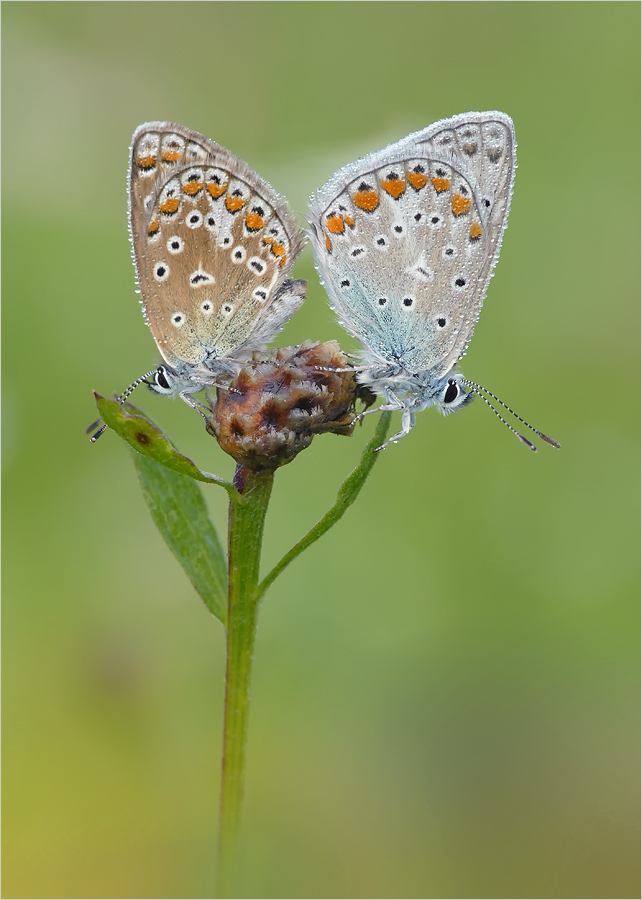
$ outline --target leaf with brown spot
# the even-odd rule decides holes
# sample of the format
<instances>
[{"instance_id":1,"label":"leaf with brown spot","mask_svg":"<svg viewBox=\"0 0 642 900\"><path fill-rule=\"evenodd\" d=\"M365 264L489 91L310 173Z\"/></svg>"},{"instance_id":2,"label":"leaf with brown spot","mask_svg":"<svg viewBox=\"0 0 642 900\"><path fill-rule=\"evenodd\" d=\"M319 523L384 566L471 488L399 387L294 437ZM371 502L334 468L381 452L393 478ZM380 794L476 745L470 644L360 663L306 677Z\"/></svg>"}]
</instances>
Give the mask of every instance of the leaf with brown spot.
<instances>
[{"instance_id":1,"label":"leaf with brown spot","mask_svg":"<svg viewBox=\"0 0 642 900\"><path fill-rule=\"evenodd\" d=\"M187 457L177 451L161 430L137 410L131 415L116 400L111 400L95 393L96 403L101 417L106 424L139 453L152 458L162 465L180 474L205 483L217 484L225 488L233 499L240 500L239 496L232 484L213 474L202 471ZM133 406L126 404L129 408L135 410Z\"/></svg>"}]
</instances>

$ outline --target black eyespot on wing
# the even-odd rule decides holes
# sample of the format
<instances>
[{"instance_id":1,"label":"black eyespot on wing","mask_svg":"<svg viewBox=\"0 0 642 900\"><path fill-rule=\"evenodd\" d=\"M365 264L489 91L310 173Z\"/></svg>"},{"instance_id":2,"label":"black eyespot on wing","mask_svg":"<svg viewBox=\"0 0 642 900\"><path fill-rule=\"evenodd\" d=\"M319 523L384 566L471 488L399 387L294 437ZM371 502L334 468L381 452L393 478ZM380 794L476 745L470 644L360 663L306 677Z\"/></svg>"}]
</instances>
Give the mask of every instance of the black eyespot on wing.
<instances>
[{"instance_id":1,"label":"black eyespot on wing","mask_svg":"<svg viewBox=\"0 0 642 900\"><path fill-rule=\"evenodd\" d=\"M379 298L378 300L378 304L381 306L385 306L387 302L387 298Z\"/></svg>"},{"instance_id":2,"label":"black eyespot on wing","mask_svg":"<svg viewBox=\"0 0 642 900\"><path fill-rule=\"evenodd\" d=\"M437 319L437 323L439 327L445 327L446 323L446 319L444 317L440 317Z\"/></svg>"},{"instance_id":3,"label":"black eyespot on wing","mask_svg":"<svg viewBox=\"0 0 642 900\"><path fill-rule=\"evenodd\" d=\"M348 287L350 286L350 282L349 279L345 279L341 281L341 287Z\"/></svg>"},{"instance_id":4,"label":"black eyespot on wing","mask_svg":"<svg viewBox=\"0 0 642 900\"><path fill-rule=\"evenodd\" d=\"M405 297L403 300L403 305L406 307L411 307L413 304L413 299L409 297Z\"/></svg>"}]
</instances>

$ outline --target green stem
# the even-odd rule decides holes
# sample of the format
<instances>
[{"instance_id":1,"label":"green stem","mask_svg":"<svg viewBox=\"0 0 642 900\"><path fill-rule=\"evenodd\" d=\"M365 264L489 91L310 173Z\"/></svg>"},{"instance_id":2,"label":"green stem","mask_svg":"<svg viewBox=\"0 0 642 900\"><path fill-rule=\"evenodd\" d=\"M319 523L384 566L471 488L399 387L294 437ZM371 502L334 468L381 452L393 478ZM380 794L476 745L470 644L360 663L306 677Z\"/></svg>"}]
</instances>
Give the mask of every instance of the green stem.
<instances>
[{"instance_id":1,"label":"green stem","mask_svg":"<svg viewBox=\"0 0 642 900\"><path fill-rule=\"evenodd\" d=\"M225 898L237 896L238 854L241 811L243 795L250 698L251 672L259 602L266 590L287 565L338 521L357 497L379 456L376 450L384 443L390 424L391 412L383 412L380 418L374 437L365 448L359 463L340 488L335 504L313 529L289 551L259 585L259 570L264 523L275 474L271 471L258 472L238 465L234 479L234 493L230 493L228 540L229 564L226 686L220 812L218 897Z\"/></svg>"},{"instance_id":2,"label":"green stem","mask_svg":"<svg viewBox=\"0 0 642 900\"><path fill-rule=\"evenodd\" d=\"M219 897L227 898L236 896L239 833L243 794L250 699L251 674L258 608L257 589L264 523L274 477L273 471L254 471L238 465L233 483L244 499L230 502L229 513L229 566L226 685L220 808L219 853Z\"/></svg>"}]
</instances>

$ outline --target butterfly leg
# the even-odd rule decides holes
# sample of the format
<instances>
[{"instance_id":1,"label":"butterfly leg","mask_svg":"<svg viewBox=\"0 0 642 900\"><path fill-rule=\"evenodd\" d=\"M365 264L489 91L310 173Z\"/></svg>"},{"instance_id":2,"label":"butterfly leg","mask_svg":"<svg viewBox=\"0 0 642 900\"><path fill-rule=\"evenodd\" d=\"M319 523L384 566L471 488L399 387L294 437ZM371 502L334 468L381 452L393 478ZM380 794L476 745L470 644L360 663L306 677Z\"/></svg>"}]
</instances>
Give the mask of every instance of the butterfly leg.
<instances>
[{"instance_id":1,"label":"butterfly leg","mask_svg":"<svg viewBox=\"0 0 642 900\"><path fill-rule=\"evenodd\" d=\"M415 426L416 422L415 414L410 407L390 392L388 397L392 402L378 408L381 410L402 410L402 426L400 431L395 434L384 444L377 448L375 452L382 450L395 443L408 434L411 429Z\"/></svg>"},{"instance_id":2,"label":"butterfly leg","mask_svg":"<svg viewBox=\"0 0 642 900\"><path fill-rule=\"evenodd\" d=\"M181 392L179 395L182 400L199 413L207 423L212 414L212 410L200 401L185 392Z\"/></svg>"}]
</instances>

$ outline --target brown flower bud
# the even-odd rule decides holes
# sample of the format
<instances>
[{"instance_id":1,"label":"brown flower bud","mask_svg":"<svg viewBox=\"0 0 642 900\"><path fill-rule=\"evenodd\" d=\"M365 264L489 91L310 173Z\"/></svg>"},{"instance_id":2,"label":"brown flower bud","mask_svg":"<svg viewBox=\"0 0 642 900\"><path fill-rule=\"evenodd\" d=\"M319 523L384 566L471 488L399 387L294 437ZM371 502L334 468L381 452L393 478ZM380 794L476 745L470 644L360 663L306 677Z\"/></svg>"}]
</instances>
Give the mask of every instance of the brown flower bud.
<instances>
[{"instance_id":1,"label":"brown flower bud","mask_svg":"<svg viewBox=\"0 0 642 900\"><path fill-rule=\"evenodd\" d=\"M216 437L222 449L242 465L255 469L276 468L290 461L302 450L309 446L315 434L330 432L346 435L352 434L355 421L355 402L358 397L369 405L375 398L364 394L351 371L333 371L352 367L336 340L318 344L307 341L298 347L287 347L264 353L256 352L226 389L218 389L216 401L211 404L212 415L207 424L208 431Z\"/></svg>"}]
</instances>

